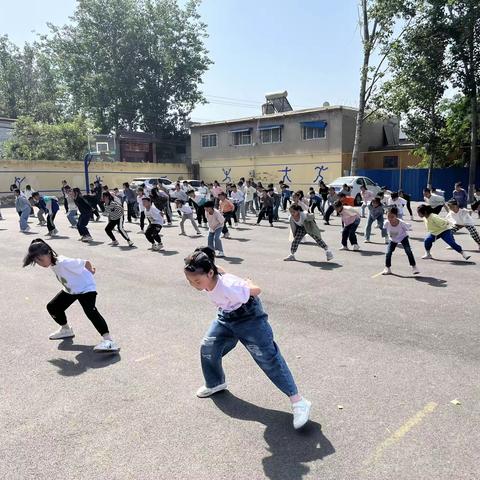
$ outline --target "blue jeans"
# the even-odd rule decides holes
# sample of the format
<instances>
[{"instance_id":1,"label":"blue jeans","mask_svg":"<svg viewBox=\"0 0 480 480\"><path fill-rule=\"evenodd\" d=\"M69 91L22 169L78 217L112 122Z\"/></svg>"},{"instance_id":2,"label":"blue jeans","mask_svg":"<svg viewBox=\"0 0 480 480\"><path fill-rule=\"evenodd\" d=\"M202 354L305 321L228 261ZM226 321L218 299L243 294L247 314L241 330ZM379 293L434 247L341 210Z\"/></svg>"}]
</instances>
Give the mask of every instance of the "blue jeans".
<instances>
[{"instance_id":1,"label":"blue jeans","mask_svg":"<svg viewBox=\"0 0 480 480\"><path fill-rule=\"evenodd\" d=\"M404 248L404 250L408 258L409 262L412 267L416 265L409 241L409 237L407 235L401 242ZM386 259L386 267L391 268L391 261L392 255L396 248L398 243L390 241L387 248Z\"/></svg>"},{"instance_id":2,"label":"blue jeans","mask_svg":"<svg viewBox=\"0 0 480 480\"><path fill-rule=\"evenodd\" d=\"M233 312L227 313L219 311L217 317L213 322L202 340L201 349L201 364L206 386L212 388L225 382L225 376L222 366L222 357L234 348L239 340L245 346L257 364L277 387L288 396L296 395L298 391L290 370L273 338L273 333L268 321L268 315L264 312L260 299L251 296L249 301Z\"/></svg>"},{"instance_id":3,"label":"blue jeans","mask_svg":"<svg viewBox=\"0 0 480 480\"><path fill-rule=\"evenodd\" d=\"M368 217L366 228L365 231L365 240L369 240L370 239L371 231L372 224L376 221L379 228L381 229L382 235L385 238L387 234L386 233L385 229L383 227L384 221L383 216L379 217L376 218L376 219L371 216Z\"/></svg>"},{"instance_id":4,"label":"blue jeans","mask_svg":"<svg viewBox=\"0 0 480 480\"><path fill-rule=\"evenodd\" d=\"M20 225L20 229L23 231L27 229L28 225L28 219L30 215L31 209L30 207L25 207L21 212L19 221Z\"/></svg>"},{"instance_id":5,"label":"blue jeans","mask_svg":"<svg viewBox=\"0 0 480 480\"><path fill-rule=\"evenodd\" d=\"M90 234L86 226L89 222L90 218L90 214L88 213L81 213L78 220L77 227L79 233L82 237L85 236L90 236Z\"/></svg>"},{"instance_id":6,"label":"blue jeans","mask_svg":"<svg viewBox=\"0 0 480 480\"><path fill-rule=\"evenodd\" d=\"M220 236L222 232L223 227L219 227L213 232L209 231L208 236L208 246L213 249L218 251L223 252L223 248L222 243L220 239Z\"/></svg>"},{"instance_id":7,"label":"blue jeans","mask_svg":"<svg viewBox=\"0 0 480 480\"><path fill-rule=\"evenodd\" d=\"M424 246L426 251L429 252L432 247L433 243L439 238L440 238L456 251L459 253L462 253L462 247L455 242L452 230L449 229L436 236L430 233L428 233L424 240Z\"/></svg>"},{"instance_id":8,"label":"blue jeans","mask_svg":"<svg viewBox=\"0 0 480 480\"><path fill-rule=\"evenodd\" d=\"M73 227L76 227L77 225L77 211L75 210L69 210L67 214L67 218L70 223Z\"/></svg>"},{"instance_id":9,"label":"blue jeans","mask_svg":"<svg viewBox=\"0 0 480 480\"><path fill-rule=\"evenodd\" d=\"M360 223L360 218L357 218L353 223L349 225L344 227L342 233L342 240L341 242L344 247L347 247L347 240L350 240L351 245L356 245L358 244L356 235L356 231Z\"/></svg>"}]
</instances>

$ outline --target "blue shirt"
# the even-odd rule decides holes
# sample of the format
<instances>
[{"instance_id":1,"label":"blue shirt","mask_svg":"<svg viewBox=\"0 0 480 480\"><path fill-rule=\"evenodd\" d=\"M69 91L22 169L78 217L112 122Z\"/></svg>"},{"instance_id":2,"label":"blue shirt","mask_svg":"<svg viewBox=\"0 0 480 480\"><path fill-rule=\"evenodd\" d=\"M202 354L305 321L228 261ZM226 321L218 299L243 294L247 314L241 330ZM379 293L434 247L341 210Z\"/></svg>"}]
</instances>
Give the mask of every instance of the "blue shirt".
<instances>
[{"instance_id":1,"label":"blue shirt","mask_svg":"<svg viewBox=\"0 0 480 480\"><path fill-rule=\"evenodd\" d=\"M457 201L460 208L466 208L467 206L468 197L466 192L463 188L459 191L455 190L453 192L453 198Z\"/></svg>"}]
</instances>

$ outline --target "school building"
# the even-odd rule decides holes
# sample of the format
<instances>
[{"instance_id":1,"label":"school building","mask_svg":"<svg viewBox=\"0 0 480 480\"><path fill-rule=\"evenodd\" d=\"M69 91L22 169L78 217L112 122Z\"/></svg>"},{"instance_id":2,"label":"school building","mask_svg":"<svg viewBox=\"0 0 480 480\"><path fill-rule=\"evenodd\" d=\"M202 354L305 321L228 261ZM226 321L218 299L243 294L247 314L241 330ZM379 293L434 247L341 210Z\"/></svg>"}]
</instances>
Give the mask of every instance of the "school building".
<instances>
[{"instance_id":1,"label":"school building","mask_svg":"<svg viewBox=\"0 0 480 480\"><path fill-rule=\"evenodd\" d=\"M327 183L340 176L348 174L355 135L356 109L343 106L331 106L326 102L322 107L297 110L293 110L287 98L287 92L266 95L261 115L245 118L194 124L191 125L191 153L193 165L198 165L200 178L208 182L217 180L221 183L252 177L265 183L277 183L282 180L297 188L305 188L323 179ZM416 164L420 160L411 155L410 150L399 146L399 126L397 118L383 121L367 122L364 127L358 168L398 168Z\"/></svg>"}]
</instances>

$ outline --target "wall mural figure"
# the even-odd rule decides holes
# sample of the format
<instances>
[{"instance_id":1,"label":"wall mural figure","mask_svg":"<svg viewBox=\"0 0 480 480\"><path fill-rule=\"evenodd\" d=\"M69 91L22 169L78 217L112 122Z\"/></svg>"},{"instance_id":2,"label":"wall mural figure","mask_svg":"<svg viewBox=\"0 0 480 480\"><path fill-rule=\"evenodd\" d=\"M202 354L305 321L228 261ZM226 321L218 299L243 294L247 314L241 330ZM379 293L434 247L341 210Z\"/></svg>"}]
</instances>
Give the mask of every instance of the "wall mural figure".
<instances>
[{"instance_id":1,"label":"wall mural figure","mask_svg":"<svg viewBox=\"0 0 480 480\"><path fill-rule=\"evenodd\" d=\"M283 177L283 182L287 181L291 183L293 181L289 178L288 174L293 170L291 169L289 169L288 166L285 166L285 169L278 170L278 172L280 172L284 174Z\"/></svg>"},{"instance_id":2,"label":"wall mural figure","mask_svg":"<svg viewBox=\"0 0 480 480\"><path fill-rule=\"evenodd\" d=\"M22 183L26 178L27 177L23 177L23 178L15 176L10 188L10 191L13 191L13 188L12 188L15 184L16 188L21 189L21 185Z\"/></svg>"},{"instance_id":3,"label":"wall mural figure","mask_svg":"<svg viewBox=\"0 0 480 480\"><path fill-rule=\"evenodd\" d=\"M232 182L230 175L232 168L228 169L222 168L223 173L225 177L224 178L222 181L223 182Z\"/></svg>"},{"instance_id":4,"label":"wall mural figure","mask_svg":"<svg viewBox=\"0 0 480 480\"><path fill-rule=\"evenodd\" d=\"M315 170L318 170L316 178L313 181L313 183L317 183L318 182L323 181L324 177L322 174L322 172L328 170L328 169L329 168L322 165L320 166L315 167Z\"/></svg>"}]
</instances>

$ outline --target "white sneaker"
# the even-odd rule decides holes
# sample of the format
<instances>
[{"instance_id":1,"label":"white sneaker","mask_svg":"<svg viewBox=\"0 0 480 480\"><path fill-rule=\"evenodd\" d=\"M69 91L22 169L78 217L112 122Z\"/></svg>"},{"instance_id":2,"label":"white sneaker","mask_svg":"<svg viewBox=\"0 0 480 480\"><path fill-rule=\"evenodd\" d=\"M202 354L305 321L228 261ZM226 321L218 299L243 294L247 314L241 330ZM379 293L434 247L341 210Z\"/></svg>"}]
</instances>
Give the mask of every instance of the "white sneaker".
<instances>
[{"instance_id":1,"label":"white sneaker","mask_svg":"<svg viewBox=\"0 0 480 480\"><path fill-rule=\"evenodd\" d=\"M186 236L186 233L185 232L181 232L180 234L179 232L179 236Z\"/></svg>"},{"instance_id":2,"label":"white sneaker","mask_svg":"<svg viewBox=\"0 0 480 480\"><path fill-rule=\"evenodd\" d=\"M216 255L216 257L220 258L225 257L224 253L223 251L219 251Z\"/></svg>"},{"instance_id":3,"label":"white sneaker","mask_svg":"<svg viewBox=\"0 0 480 480\"><path fill-rule=\"evenodd\" d=\"M387 267L386 266L382 272L382 275L388 275L392 274L391 268Z\"/></svg>"},{"instance_id":4,"label":"white sneaker","mask_svg":"<svg viewBox=\"0 0 480 480\"><path fill-rule=\"evenodd\" d=\"M70 327L61 326L58 330L50 335L49 334L49 339L51 340L55 340L69 338L73 338L75 335L72 328Z\"/></svg>"},{"instance_id":5,"label":"white sneaker","mask_svg":"<svg viewBox=\"0 0 480 480\"><path fill-rule=\"evenodd\" d=\"M28 232L32 229L30 228L32 227L28 226L23 230L24 234L26 232Z\"/></svg>"},{"instance_id":6,"label":"white sneaker","mask_svg":"<svg viewBox=\"0 0 480 480\"><path fill-rule=\"evenodd\" d=\"M205 398L210 396L220 391L227 389L227 383L223 383L213 388L209 388L205 386L200 387L196 392L196 396L200 398Z\"/></svg>"},{"instance_id":7,"label":"white sneaker","mask_svg":"<svg viewBox=\"0 0 480 480\"><path fill-rule=\"evenodd\" d=\"M82 241L87 243L93 241L92 237L90 236L86 236L82 238Z\"/></svg>"},{"instance_id":8,"label":"white sneaker","mask_svg":"<svg viewBox=\"0 0 480 480\"><path fill-rule=\"evenodd\" d=\"M159 252L160 251L163 251L164 249L164 248L163 244L158 244L157 248Z\"/></svg>"},{"instance_id":9,"label":"white sneaker","mask_svg":"<svg viewBox=\"0 0 480 480\"><path fill-rule=\"evenodd\" d=\"M332 260L334 256L332 252L330 250L326 250L326 257L327 261L328 261Z\"/></svg>"},{"instance_id":10,"label":"white sneaker","mask_svg":"<svg viewBox=\"0 0 480 480\"><path fill-rule=\"evenodd\" d=\"M358 244L354 244L353 246L353 250L356 251L360 250L360 248Z\"/></svg>"},{"instance_id":11,"label":"white sneaker","mask_svg":"<svg viewBox=\"0 0 480 480\"><path fill-rule=\"evenodd\" d=\"M311 408L311 402L303 398L297 402L292 404L293 418L293 425L295 429L299 429L305 425L308 422Z\"/></svg>"},{"instance_id":12,"label":"white sneaker","mask_svg":"<svg viewBox=\"0 0 480 480\"><path fill-rule=\"evenodd\" d=\"M367 243L373 243L368 239L364 239L364 241L362 242Z\"/></svg>"},{"instance_id":13,"label":"white sneaker","mask_svg":"<svg viewBox=\"0 0 480 480\"><path fill-rule=\"evenodd\" d=\"M464 259L467 260L472 256L470 255L469 255L466 253L462 251L462 253L461 254Z\"/></svg>"},{"instance_id":14,"label":"white sneaker","mask_svg":"<svg viewBox=\"0 0 480 480\"><path fill-rule=\"evenodd\" d=\"M415 275L419 274L420 272L416 266L412 266L412 273Z\"/></svg>"},{"instance_id":15,"label":"white sneaker","mask_svg":"<svg viewBox=\"0 0 480 480\"><path fill-rule=\"evenodd\" d=\"M118 246L119 244L120 243L116 240L111 242L108 244L111 246Z\"/></svg>"},{"instance_id":16,"label":"white sneaker","mask_svg":"<svg viewBox=\"0 0 480 480\"><path fill-rule=\"evenodd\" d=\"M284 261L295 261L296 259L294 255L292 254L291 254L284 258Z\"/></svg>"},{"instance_id":17,"label":"white sneaker","mask_svg":"<svg viewBox=\"0 0 480 480\"><path fill-rule=\"evenodd\" d=\"M452 247L450 246L444 247L448 250L452 250Z\"/></svg>"},{"instance_id":18,"label":"white sneaker","mask_svg":"<svg viewBox=\"0 0 480 480\"><path fill-rule=\"evenodd\" d=\"M55 228L52 233L55 235L58 235L59 231Z\"/></svg>"},{"instance_id":19,"label":"white sneaker","mask_svg":"<svg viewBox=\"0 0 480 480\"><path fill-rule=\"evenodd\" d=\"M203 236L203 235L199 230L197 233L196 231L196 236Z\"/></svg>"},{"instance_id":20,"label":"white sneaker","mask_svg":"<svg viewBox=\"0 0 480 480\"><path fill-rule=\"evenodd\" d=\"M93 350L100 353L107 352L116 352L120 351L120 349L116 343L114 341L110 340L105 340L105 338L102 342L95 346Z\"/></svg>"},{"instance_id":21,"label":"white sneaker","mask_svg":"<svg viewBox=\"0 0 480 480\"><path fill-rule=\"evenodd\" d=\"M131 241L128 241L128 246L130 247L134 247L134 245L133 241L129 240Z\"/></svg>"},{"instance_id":22,"label":"white sneaker","mask_svg":"<svg viewBox=\"0 0 480 480\"><path fill-rule=\"evenodd\" d=\"M154 243L151 248L153 252L154 251L158 251L158 245Z\"/></svg>"},{"instance_id":23,"label":"white sneaker","mask_svg":"<svg viewBox=\"0 0 480 480\"><path fill-rule=\"evenodd\" d=\"M428 252L426 252L422 257L422 259L433 259L432 255Z\"/></svg>"},{"instance_id":24,"label":"white sneaker","mask_svg":"<svg viewBox=\"0 0 480 480\"><path fill-rule=\"evenodd\" d=\"M224 238L229 239L230 237L230 232L229 234L228 232L224 234Z\"/></svg>"},{"instance_id":25,"label":"white sneaker","mask_svg":"<svg viewBox=\"0 0 480 480\"><path fill-rule=\"evenodd\" d=\"M343 246L343 245L338 249L341 250L349 250L348 246Z\"/></svg>"},{"instance_id":26,"label":"white sneaker","mask_svg":"<svg viewBox=\"0 0 480 480\"><path fill-rule=\"evenodd\" d=\"M85 236L81 236L78 240L79 241L84 241Z\"/></svg>"}]
</instances>

